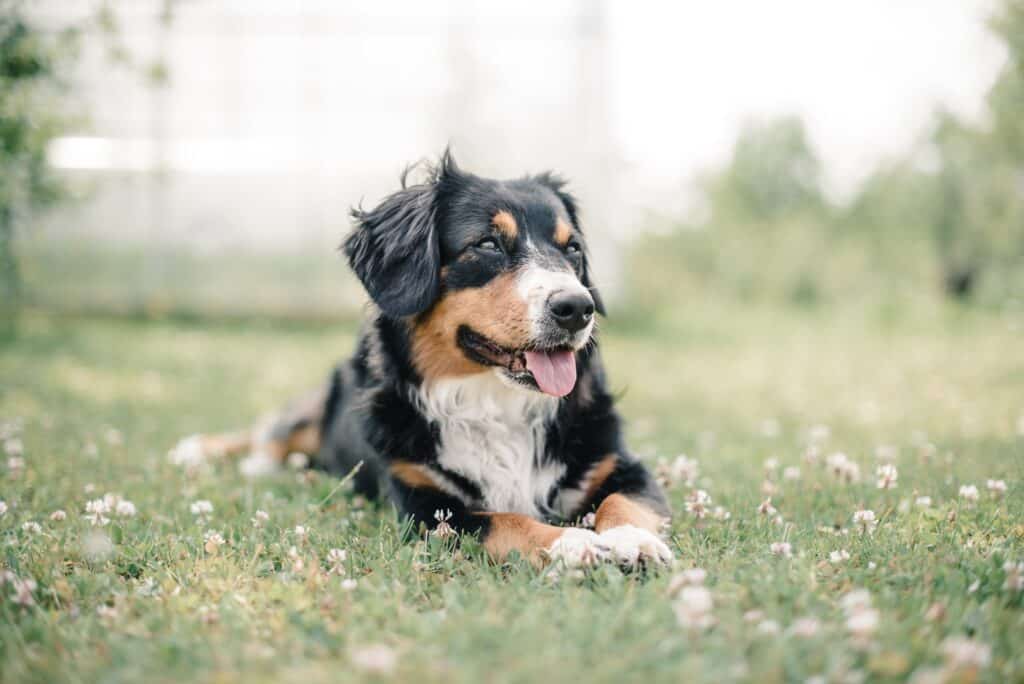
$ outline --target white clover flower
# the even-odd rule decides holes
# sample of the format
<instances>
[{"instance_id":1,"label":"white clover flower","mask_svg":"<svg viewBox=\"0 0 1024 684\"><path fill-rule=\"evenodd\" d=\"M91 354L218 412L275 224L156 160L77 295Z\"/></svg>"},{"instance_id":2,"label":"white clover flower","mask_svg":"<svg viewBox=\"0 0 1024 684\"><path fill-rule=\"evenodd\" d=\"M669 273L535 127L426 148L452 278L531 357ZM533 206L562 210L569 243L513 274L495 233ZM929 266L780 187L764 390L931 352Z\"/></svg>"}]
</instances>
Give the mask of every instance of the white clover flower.
<instances>
[{"instance_id":1,"label":"white clover flower","mask_svg":"<svg viewBox=\"0 0 1024 684\"><path fill-rule=\"evenodd\" d=\"M1024 590L1024 562L1020 562L1006 561L1003 566L1006 577L1003 587L1005 589L1018 592Z\"/></svg>"},{"instance_id":2,"label":"white clover flower","mask_svg":"<svg viewBox=\"0 0 1024 684\"><path fill-rule=\"evenodd\" d=\"M350 578L342 580L340 587L345 591L352 591L357 588L357 580Z\"/></svg>"},{"instance_id":3,"label":"white clover flower","mask_svg":"<svg viewBox=\"0 0 1024 684\"><path fill-rule=\"evenodd\" d=\"M135 505L131 501L125 500L121 500L116 503L115 510L116 514L121 517L134 517L137 513Z\"/></svg>"},{"instance_id":4,"label":"white clover flower","mask_svg":"<svg viewBox=\"0 0 1024 684\"><path fill-rule=\"evenodd\" d=\"M876 469L877 485L877 489L890 489L895 488L898 478L898 472L895 466L891 464L882 464Z\"/></svg>"},{"instance_id":5,"label":"white clover flower","mask_svg":"<svg viewBox=\"0 0 1024 684\"><path fill-rule=\"evenodd\" d=\"M305 526L301 525L294 526L294 533L296 537L300 542L306 540L308 536L309 531Z\"/></svg>"},{"instance_id":6,"label":"white clover flower","mask_svg":"<svg viewBox=\"0 0 1024 684\"><path fill-rule=\"evenodd\" d=\"M259 528L263 526L269 519L269 514L262 510L258 510L254 512L254 516L251 520L252 526Z\"/></svg>"},{"instance_id":7,"label":"white clover flower","mask_svg":"<svg viewBox=\"0 0 1024 684\"><path fill-rule=\"evenodd\" d=\"M775 542L770 545L770 550L773 555L783 556L787 558L792 557L792 547L790 543L786 542Z\"/></svg>"},{"instance_id":8,"label":"white clover flower","mask_svg":"<svg viewBox=\"0 0 1024 684\"><path fill-rule=\"evenodd\" d=\"M353 666L357 669L373 675L387 675L393 672L398 662L398 656L394 649L383 644L371 644L350 649L349 659Z\"/></svg>"},{"instance_id":9,"label":"white clover flower","mask_svg":"<svg viewBox=\"0 0 1024 684\"><path fill-rule=\"evenodd\" d=\"M751 624L759 622L763 620L765 616L762 610L753 609L753 610L746 611L743 615L743 619L746 624Z\"/></svg>"},{"instance_id":10,"label":"white clover flower","mask_svg":"<svg viewBox=\"0 0 1024 684\"><path fill-rule=\"evenodd\" d=\"M220 618L219 612L216 606L204 605L199 607L197 611L200 622L206 625L211 625L217 623Z\"/></svg>"},{"instance_id":11,"label":"white clover flower","mask_svg":"<svg viewBox=\"0 0 1024 684\"><path fill-rule=\"evenodd\" d=\"M915 499L915 505L919 507L926 508L930 507L932 504L932 498L926 495L924 496L920 496Z\"/></svg>"},{"instance_id":12,"label":"white clover flower","mask_svg":"<svg viewBox=\"0 0 1024 684\"><path fill-rule=\"evenodd\" d=\"M225 538L218 532L211 530L209 530L204 533L204 548L208 553L213 554L217 552L219 548L225 544L226 542Z\"/></svg>"},{"instance_id":13,"label":"white clover flower","mask_svg":"<svg viewBox=\"0 0 1024 684\"><path fill-rule=\"evenodd\" d=\"M831 473L839 480L846 483L855 483L860 481L860 467L856 462L852 461L843 452L836 452L827 456L826 463L829 468Z\"/></svg>"},{"instance_id":14,"label":"white clover flower","mask_svg":"<svg viewBox=\"0 0 1024 684\"><path fill-rule=\"evenodd\" d=\"M15 593L11 597L11 601L17 605L24 607L29 607L35 604L33 593L37 587L36 583L32 578L21 579L14 577L9 580Z\"/></svg>"},{"instance_id":15,"label":"white clover flower","mask_svg":"<svg viewBox=\"0 0 1024 684\"><path fill-rule=\"evenodd\" d=\"M879 625L880 619L878 611L870 608L853 613L846 618L846 627L853 637L859 640L867 640L873 635Z\"/></svg>"},{"instance_id":16,"label":"white clover flower","mask_svg":"<svg viewBox=\"0 0 1024 684\"><path fill-rule=\"evenodd\" d=\"M0 517L2 517L7 513L8 509L8 505L2 500L0 500Z\"/></svg>"},{"instance_id":17,"label":"white clover flower","mask_svg":"<svg viewBox=\"0 0 1024 684\"><path fill-rule=\"evenodd\" d=\"M802 638L811 638L815 636L820 632L821 626L819 621L812 617L802 617L793 622L789 629L790 634Z\"/></svg>"},{"instance_id":18,"label":"white clover flower","mask_svg":"<svg viewBox=\"0 0 1024 684\"><path fill-rule=\"evenodd\" d=\"M801 469L796 466L788 466L783 471L783 479L789 481L797 481L801 479Z\"/></svg>"},{"instance_id":19,"label":"white clover flower","mask_svg":"<svg viewBox=\"0 0 1024 684\"><path fill-rule=\"evenodd\" d=\"M588 529L594 529L596 522L596 514L593 512L589 512L581 518L579 525L583 528Z\"/></svg>"},{"instance_id":20,"label":"white clover flower","mask_svg":"<svg viewBox=\"0 0 1024 684\"><path fill-rule=\"evenodd\" d=\"M959 489L959 496L969 503L977 502L979 498L979 491L976 485L971 484L969 485L962 485Z\"/></svg>"},{"instance_id":21,"label":"white clover flower","mask_svg":"<svg viewBox=\"0 0 1024 684\"><path fill-rule=\"evenodd\" d=\"M840 605L845 613L850 614L871 608L872 604L872 600L870 592L865 589L854 589L843 596L840 600Z\"/></svg>"},{"instance_id":22,"label":"white clover flower","mask_svg":"<svg viewBox=\"0 0 1024 684\"><path fill-rule=\"evenodd\" d=\"M697 518L702 519L708 515L708 510L712 502L710 495L705 490L697 489L692 492L687 499L685 505L686 510Z\"/></svg>"},{"instance_id":23,"label":"white clover flower","mask_svg":"<svg viewBox=\"0 0 1024 684\"><path fill-rule=\"evenodd\" d=\"M863 509L855 512L852 519L854 524L860 526L863 533L872 534L877 526L877 518L872 510Z\"/></svg>"},{"instance_id":24,"label":"white clover flower","mask_svg":"<svg viewBox=\"0 0 1024 684\"><path fill-rule=\"evenodd\" d=\"M215 509L209 500L196 500L190 504L190 510L193 515L202 517L211 515Z\"/></svg>"},{"instance_id":25,"label":"white clover flower","mask_svg":"<svg viewBox=\"0 0 1024 684\"><path fill-rule=\"evenodd\" d=\"M64 521L66 518L66 511L58 509L52 512L49 516L49 520L56 522Z\"/></svg>"},{"instance_id":26,"label":"white clover flower","mask_svg":"<svg viewBox=\"0 0 1024 684\"><path fill-rule=\"evenodd\" d=\"M870 593L864 589L856 589L841 597L840 605L846 616L845 626L847 630L860 645L864 645L876 631L880 621L879 612L873 608Z\"/></svg>"},{"instance_id":27,"label":"white clover flower","mask_svg":"<svg viewBox=\"0 0 1024 684\"><path fill-rule=\"evenodd\" d=\"M669 596L677 596L685 586L698 586L703 585L707 575L706 571L701 568L690 568L674 575L670 581L667 592Z\"/></svg>"},{"instance_id":28,"label":"white clover flower","mask_svg":"<svg viewBox=\"0 0 1024 684\"><path fill-rule=\"evenodd\" d=\"M772 457L765 460L763 465L765 472L772 473L778 469L780 464L777 458Z\"/></svg>"},{"instance_id":29,"label":"white clover flower","mask_svg":"<svg viewBox=\"0 0 1024 684\"><path fill-rule=\"evenodd\" d=\"M109 522L107 515L110 511L109 506L103 498L88 501L85 508L86 512L85 518L94 526L106 526Z\"/></svg>"},{"instance_id":30,"label":"white clover flower","mask_svg":"<svg viewBox=\"0 0 1024 684\"><path fill-rule=\"evenodd\" d=\"M42 528L40 524L34 521L25 521L22 526L22 530L27 534L31 535L38 534L42 532Z\"/></svg>"},{"instance_id":31,"label":"white clover flower","mask_svg":"<svg viewBox=\"0 0 1024 684\"><path fill-rule=\"evenodd\" d=\"M764 516L774 516L777 512L776 508L772 504L771 496L761 503L758 507L758 513Z\"/></svg>"},{"instance_id":32,"label":"white clover flower","mask_svg":"<svg viewBox=\"0 0 1024 684\"><path fill-rule=\"evenodd\" d=\"M762 634L771 636L779 634L781 628L778 622L774 620L768 619L760 622L757 626L757 631Z\"/></svg>"},{"instance_id":33,"label":"white clover flower","mask_svg":"<svg viewBox=\"0 0 1024 684\"><path fill-rule=\"evenodd\" d=\"M436 509L434 513L434 519L437 523L435 527L429 534L441 539L446 539L457 534L448 521L453 517L453 513L449 510Z\"/></svg>"},{"instance_id":34,"label":"white clover flower","mask_svg":"<svg viewBox=\"0 0 1024 684\"><path fill-rule=\"evenodd\" d=\"M337 548L331 548L327 555L327 562L329 566L329 572L333 574L344 575L345 573L345 569L343 565L347 558L347 553L345 550Z\"/></svg>"},{"instance_id":35,"label":"white clover flower","mask_svg":"<svg viewBox=\"0 0 1024 684\"><path fill-rule=\"evenodd\" d=\"M711 592L706 587L690 585L682 588L673 604L673 608L679 625L685 629L702 630L712 627L715 621L711 612L713 608L713 598Z\"/></svg>"},{"instance_id":36,"label":"white clover flower","mask_svg":"<svg viewBox=\"0 0 1024 684\"><path fill-rule=\"evenodd\" d=\"M19 456L12 456L7 459L7 466L8 470L15 474L25 468L25 459Z\"/></svg>"},{"instance_id":37,"label":"white clover flower","mask_svg":"<svg viewBox=\"0 0 1024 684\"><path fill-rule=\"evenodd\" d=\"M958 636L949 636L942 643L942 651L946 658L947 665L954 670L965 669L979 669L987 667L991 661L991 649L989 645L972 639Z\"/></svg>"},{"instance_id":38,"label":"white clover flower","mask_svg":"<svg viewBox=\"0 0 1024 684\"><path fill-rule=\"evenodd\" d=\"M5 453L9 456L22 456L24 452L24 447L21 439L15 437L11 437L4 440L3 445Z\"/></svg>"},{"instance_id":39,"label":"white clover flower","mask_svg":"<svg viewBox=\"0 0 1024 684\"><path fill-rule=\"evenodd\" d=\"M666 487L682 484L691 487L699 475L699 464L696 459L691 459L682 454L671 461L659 460L655 473L659 483Z\"/></svg>"},{"instance_id":40,"label":"white clover flower","mask_svg":"<svg viewBox=\"0 0 1024 684\"><path fill-rule=\"evenodd\" d=\"M1007 486L1005 481L1000 479L1001 480L988 479L985 486L992 496L992 497L997 499L1002 497L1007 491Z\"/></svg>"},{"instance_id":41,"label":"white clover flower","mask_svg":"<svg viewBox=\"0 0 1024 684\"><path fill-rule=\"evenodd\" d=\"M305 562L298 551L297 546L291 546L288 552L288 556L292 562L292 572L296 574L303 572L305 566Z\"/></svg>"},{"instance_id":42,"label":"white clover flower","mask_svg":"<svg viewBox=\"0 0 1024 684\"><path fill-rule=\"evenodd\" d=\"M731 519L731 514L728 510L721 506L715 506L712 512L712 517L718 520L724 521Z\"/></svg>"},{"instance_id":43,"label":"white clover flower","mask_svg":"<svg viewBox=\"0 0 1024 684\"><path fill-rule=\"evenodd\" d=\"M829 557L829 563L833 565L839 565L849 560L851 556L849 552L845 549L842 549L830 552Z\"/></svg>"}]
</instances>

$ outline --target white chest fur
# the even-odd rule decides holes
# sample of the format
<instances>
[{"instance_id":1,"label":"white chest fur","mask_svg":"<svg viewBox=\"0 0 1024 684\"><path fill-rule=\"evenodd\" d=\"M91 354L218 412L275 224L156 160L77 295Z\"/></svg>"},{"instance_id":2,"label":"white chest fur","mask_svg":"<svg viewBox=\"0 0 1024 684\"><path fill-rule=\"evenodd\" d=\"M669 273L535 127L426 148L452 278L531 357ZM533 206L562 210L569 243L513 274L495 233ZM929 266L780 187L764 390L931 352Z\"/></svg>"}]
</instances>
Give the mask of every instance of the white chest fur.
<instances>
[{"instance_id":1,"label":"white chest fur","mask_svg":"<svg viewBox=\"0 0 1024 684\"><path fill-rule=\"evenodd\" d=\"M484 504L489 511L522 513L542 518L549 493L566 469L562 464L544 462L546 424L554 417L559 400L543 394L509 386L492 371L463 378L441 380L421 387L417 398L426 415L438 425L440 433L438 460L441 466L470 480L480 487Z\"/></svg>"}]
</instances>

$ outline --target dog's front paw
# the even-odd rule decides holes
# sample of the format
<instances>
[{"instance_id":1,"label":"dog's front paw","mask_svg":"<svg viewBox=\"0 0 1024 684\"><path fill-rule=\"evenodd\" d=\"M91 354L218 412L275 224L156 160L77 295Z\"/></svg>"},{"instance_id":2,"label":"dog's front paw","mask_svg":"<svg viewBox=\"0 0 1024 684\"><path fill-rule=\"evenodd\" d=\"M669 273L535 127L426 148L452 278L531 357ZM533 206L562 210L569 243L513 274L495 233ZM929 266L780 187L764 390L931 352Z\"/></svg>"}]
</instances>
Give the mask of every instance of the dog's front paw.
<instances>
[{"instance_id":1,"label":"dog's front paw","mask_svg":"<svg viewBox=\"0 0 1024 684\"><path fill-rule=\"evenodd\" d=\"M631 567L637 567L644 564L669 565L673 559L673 554L665 542L655 534L645 529L630 525L622 525L603 531L599 536L601 544L608 549L609 555L611 560L621 565Z\"/></svg>"},{"instance_id":2,"label":"dog's front paw","mask_svg":"<svg viewBox=\"0 0 1024 684\"><path fill-rule=\"evenodd\" d=\"M558 538L545 552L547 559L553 563L559 563L568 568L590 567L608 559L608 550L602 541L600 536L591 530L576 528L566 528Z\"/></svg>"}]
</instances>

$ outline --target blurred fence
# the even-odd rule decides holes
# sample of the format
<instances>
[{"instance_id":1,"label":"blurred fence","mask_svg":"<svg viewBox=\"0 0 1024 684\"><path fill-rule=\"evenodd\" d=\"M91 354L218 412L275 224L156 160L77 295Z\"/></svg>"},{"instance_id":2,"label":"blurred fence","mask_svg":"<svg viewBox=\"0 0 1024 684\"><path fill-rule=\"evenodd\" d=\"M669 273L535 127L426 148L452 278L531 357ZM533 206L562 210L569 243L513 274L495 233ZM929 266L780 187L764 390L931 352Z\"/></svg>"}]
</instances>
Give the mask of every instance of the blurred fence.
<instances>
[{"instance_id":1,"label":"blurred fence","mask_svg":"<svg viewBox=\"0 0 1024 684\"><path fill-rule=\"evenodd\" d=\"M321 315L352 310L362 298L335 251L348 226L347 208L361 201L370 205L395 187L404 164L436 155L450 142L462 166L490 175L512 176L553 167L569 177L582 202L605 289L617 284L616 236L627 232L619 205L607 101L605 4L594 0L516 3L506 6L455 1L442 5L358 0L291 3L252 0L130 1L112 4L117 27L109 41L91 39L85 44L77 77L90 122L52 145L51 160L81 192L79 199L41 217L20 243L28 294L38 303L72 309L187 311L203 313ZM37 10L56 24L95 8L89 0L42 0ZM111 51L125 58L112 64Z\"/></svg>"}]
</instances>

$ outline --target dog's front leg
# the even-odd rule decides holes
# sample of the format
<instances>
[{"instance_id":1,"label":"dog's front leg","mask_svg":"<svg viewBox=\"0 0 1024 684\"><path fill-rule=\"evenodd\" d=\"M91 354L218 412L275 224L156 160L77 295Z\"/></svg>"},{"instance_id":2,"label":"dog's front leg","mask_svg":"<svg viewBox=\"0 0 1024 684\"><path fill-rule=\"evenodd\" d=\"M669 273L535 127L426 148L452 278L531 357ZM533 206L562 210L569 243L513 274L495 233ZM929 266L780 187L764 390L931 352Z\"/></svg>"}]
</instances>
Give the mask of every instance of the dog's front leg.
<instances>
[{"instance_id":1,"label":"dog's front leg","mask_svg":"<svg viewBox=\"0 0 1024 684\"><path fill-rule=\"evenodd\" d=\"M608 551L596 533L586 529L558 527L543 523L524 515L516 513L476 513L472 515L485 522L481 534L482 544L494 560L504 560L514 551L526 558L537 568L549 562L559 562L571 567L576 567L592 565L606 558Z\"/></svg>"},{"instance_id":2,"label":"dog's front leg","mask_svg":"<svg viewBox=\"0 0 1024 684\"><path fill-rule=\"evenodd\" d=\"M640 463L627 455L611 454L595 464L587 478L588 494L581 511L594 513L594 526L604 546L608 548L612 559L624 565L634 566L646 562L670 564L674 556L661 537L662 530L669 519L669 510L662 493L647 469Z\"/></svg>"},{"instance_id":3,"label":"dog's front leg","mask_svg":"<svg viewBox=\"0 0 1024 684\"><path fill-rule=\"evenodd\" d=\"M489 512L478 509L454 492L429 465L402 462L392 464L390 468L394 498L406 517L435 531L442 524L459 533L476 535L491 558L501 563L515 551L537 568L551 562L562 562L569 566L590 565L606 558L607 552L597 533L584 529L556 527L518 513Z\"/></svg>"}]
</instances>

